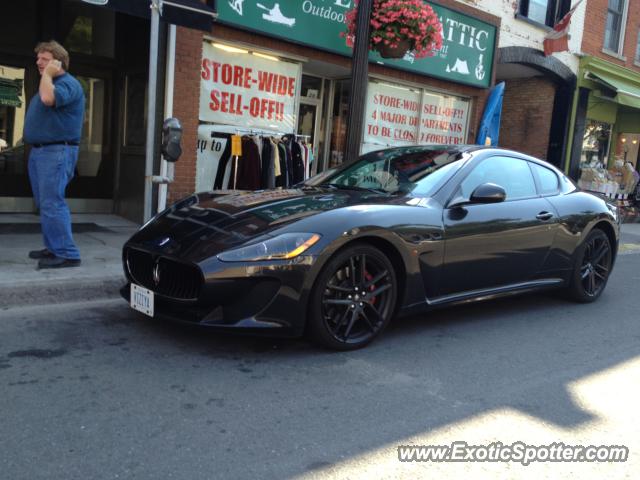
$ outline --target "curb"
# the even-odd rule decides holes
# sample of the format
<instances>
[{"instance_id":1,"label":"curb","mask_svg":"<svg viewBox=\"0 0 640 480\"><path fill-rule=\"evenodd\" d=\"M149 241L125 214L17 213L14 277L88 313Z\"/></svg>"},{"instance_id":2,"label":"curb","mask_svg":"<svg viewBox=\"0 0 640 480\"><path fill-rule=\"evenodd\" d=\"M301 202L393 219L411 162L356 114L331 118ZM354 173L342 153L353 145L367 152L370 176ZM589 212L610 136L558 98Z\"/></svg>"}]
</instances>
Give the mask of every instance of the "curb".
<instances>
[{"instance_id":1,"label":"curb","mask_svg":"<svg viewBox=\"0 0 640 480\"><path fill-rule=\"evenodd\" d=\"M97 278L80 278L64 280L49 280L45 282L30 282L22 284L3 285L0 291L0 307L4 309L27 306L34 306L66 303L120 298L120 290L126 283L124 276L120 274Z\"/></svg>"}]
</instances>

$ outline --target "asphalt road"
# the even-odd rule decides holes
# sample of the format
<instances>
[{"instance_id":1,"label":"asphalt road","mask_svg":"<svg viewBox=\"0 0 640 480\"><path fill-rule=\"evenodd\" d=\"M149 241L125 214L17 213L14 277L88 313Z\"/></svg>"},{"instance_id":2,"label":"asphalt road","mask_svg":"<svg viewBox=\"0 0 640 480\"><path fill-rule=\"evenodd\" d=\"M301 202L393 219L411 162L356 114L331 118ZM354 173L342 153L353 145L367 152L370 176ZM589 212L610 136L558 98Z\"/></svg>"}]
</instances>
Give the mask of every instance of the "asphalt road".
<instances>
[{"instance_id":1,"label":"asphalt road","mask_svg":"<svg viewBox=\"0 0 640 480\"><path fill-rule=\"evenodd\" d=\"M228 337L156 322L131 311L121 300L0 311L0 477L8 479L190 479L391 478L638 478L640 442L640 318L639 311L640 254L621 255L607 289L597 304L577 305L552 295L535 295L454 308L395 322L380 340L364 350L347 353L327 353L302 341ZM632 453L627 463L537 463L525 467L517 463L400 463L397 458L398 444L429 445L465 441L471 444L510 443L518 440L531 444L627 445Z\"/></svg>"}]
</instances>

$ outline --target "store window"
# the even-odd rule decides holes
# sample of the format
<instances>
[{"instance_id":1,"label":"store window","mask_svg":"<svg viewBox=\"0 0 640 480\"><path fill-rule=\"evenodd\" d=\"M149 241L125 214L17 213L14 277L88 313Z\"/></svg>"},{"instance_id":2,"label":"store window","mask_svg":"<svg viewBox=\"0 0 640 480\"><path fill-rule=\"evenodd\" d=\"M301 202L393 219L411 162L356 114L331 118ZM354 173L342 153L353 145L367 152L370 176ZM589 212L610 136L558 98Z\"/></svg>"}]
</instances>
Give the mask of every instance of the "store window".
<instances>
[{"instance_id":1,"label":"store window","mask_svg":"<svg viewBox=\"0 0 640 480\"><path fill-rule=\"evenodd\" d=\"M570 0L521 0L519 6L519 14L535 22L552 27L568 12L571 6Z\"/></svg>"},{"instance_id":2,"label":"store window","mask_svg":"<svg viewBox=\"0 0 640 480\"><path fill-rule=\"evenodd\" d=\"M77 170L78 176L89 177L96 177L102 162L103 146L104 124L104 118L106 107L105 84L105 80L97 78L78 76L77 78L83 88L85 96L85 109L84 120L77 164Z\"/></svg>"},{"instance_id":3,"label":"store window","mask_svg":"<svg viewBox=\"0 0 640 480\"><path fill-rule=\"evenodd\" d=\"M605 168L607 165L607 159L609 154L611 131L611 126L610 124L593 120L587 120L583 142L580 164L581 169L586 168Z\"/></svg>"},{"instance_id":4,"label":"store window","mask_svg":"<svg viewBox=\"0 0 640 480\"><path fill-rule=\"evenodd\" d=\"M470 103L468 99L411 86L402 85L380 80L373 80L369 82L362 149L363 153L378 149L395 146L405 146L421 144L466 144Z\"/></svg>"},{"instance_id":5,"label":"store window","mask_svg":"<svg viewBox=\"0 0 640 480\"><path fill-rule=\"evenodd\" d=\"M623 20L625 7L625 0L608 0L607 14L605 27L604 46L605 49L615 53L621 53L621 38L624 24Z\"/></svg>"},{"instance_id":6,"label":"store window","mask_svg":"<svg viewBox=\"0 0 640 480\"><path fill-rule=\"evenodd\" d=\"M612 127L610 124L588 119L586 123L581 155L580 162L580 170L581 174L578 183L581 188L592 191L607 193L611 193L614 189L609 175L607 171L608 160L611 141L611 133Z\"/></svg>"},{"instance_id":7,"label":"store window","mask_svg":"<svg viewBox=\"0 0 640 480\"><path fill-rule=\"evenodd\" d=\"M16 68L0 65L0 176L27 175L25 149L22 136L26 107L24 85L25 69Z\"/></svg>"},{"instance_id":8,"label":"store window","mask_svg":"<svg viewBox=\"0 0 640 480\"><path fill-rule=\"evenodd\" d=\"M113 58L115 54L115 15L113 11L103 8L97 9L90 5L77 2L65 2L62 6L61 22L59 26L60 30L60 37L64 39L63 43L69 52Z\"/></svg>"}]
</instances>

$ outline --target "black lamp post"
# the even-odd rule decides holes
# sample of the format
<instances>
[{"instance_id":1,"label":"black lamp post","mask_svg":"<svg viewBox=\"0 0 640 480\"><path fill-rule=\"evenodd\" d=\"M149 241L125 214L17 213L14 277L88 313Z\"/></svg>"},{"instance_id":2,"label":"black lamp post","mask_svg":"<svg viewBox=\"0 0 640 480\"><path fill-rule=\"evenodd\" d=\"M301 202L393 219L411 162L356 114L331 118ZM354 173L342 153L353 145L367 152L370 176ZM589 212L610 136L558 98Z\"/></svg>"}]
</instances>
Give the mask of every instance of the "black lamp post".
<instances>
[{"instance_id":1,"label":"black lamp post","mask_svg":"<svg viewBox=\"0 0 640 480\"><path fill-rule=\"evenodd\" d=\"M372 6L372 0L359 0L356 22L356 37L353 52L351 86L346 137L345 162L353 162L358 158L362 141L364 121L364 116L367 98L368 78L368 65L370 21Z\"/></svg>"}]
</instances>

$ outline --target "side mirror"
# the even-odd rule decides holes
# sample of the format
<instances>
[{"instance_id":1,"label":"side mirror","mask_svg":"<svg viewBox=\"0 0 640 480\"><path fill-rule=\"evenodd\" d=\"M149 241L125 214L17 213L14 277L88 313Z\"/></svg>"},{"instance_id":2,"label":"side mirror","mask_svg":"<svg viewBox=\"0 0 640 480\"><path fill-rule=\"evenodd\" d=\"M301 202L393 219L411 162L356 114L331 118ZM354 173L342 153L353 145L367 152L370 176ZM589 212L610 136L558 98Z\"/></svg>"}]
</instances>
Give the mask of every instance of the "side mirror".
<instances>
[{"instance_id":1,"label":"side mirror","mask_svg":"<svg viewBox=\"0 0 640 480\"><path fill-rule=\"evenodd\" d=\"M181 125L178 119L174 118L167 118L163 124L161 153L166 160L173 163L177 161L181 155L182 151L181 145L182 131Z\"/></svg>"},{"instance_id":2,"label":"side mirror","mask_svg":"<svg viewBox=\"0 0 640 480\"><path fill-rule=\"evenodd\" d=\"M470 203L498 203L503 202L506 198L506 192L503 187L492 183L485 183L478 186L472 193L470 197Z\"/></svg>"}]
</instances>

